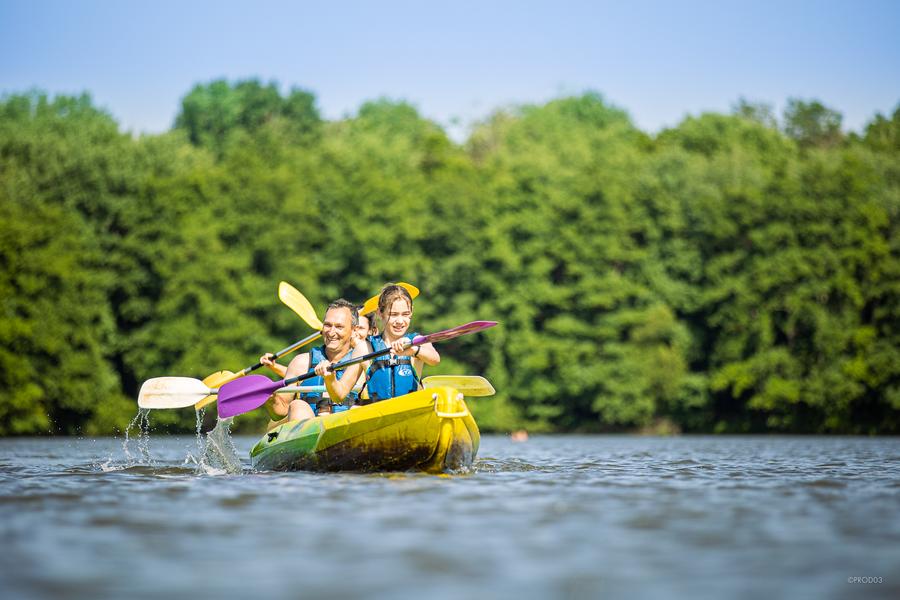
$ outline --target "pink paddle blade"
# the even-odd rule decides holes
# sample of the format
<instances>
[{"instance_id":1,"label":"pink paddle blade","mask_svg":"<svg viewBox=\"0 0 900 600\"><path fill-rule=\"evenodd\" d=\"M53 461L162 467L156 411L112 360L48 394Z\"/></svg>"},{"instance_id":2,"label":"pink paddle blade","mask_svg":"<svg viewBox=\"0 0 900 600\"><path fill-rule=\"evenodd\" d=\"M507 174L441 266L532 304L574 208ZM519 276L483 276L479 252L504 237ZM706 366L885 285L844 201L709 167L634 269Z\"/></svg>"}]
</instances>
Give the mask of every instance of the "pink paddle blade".
<instances>
[{"instance_id":1,"label":"pink paddle blade","mask_svg":"<svg viewBox=\"0 0 900 600\"><path fill-rule=\"evenodd\" d=\"M464 335L474 333L496 326L499 322L491 321L475 321L446 330L423 336L417 336L412 341L412 345L416 345L424 343L431 343L443 341L455 338Z\"/></svg>"}]
</instances>

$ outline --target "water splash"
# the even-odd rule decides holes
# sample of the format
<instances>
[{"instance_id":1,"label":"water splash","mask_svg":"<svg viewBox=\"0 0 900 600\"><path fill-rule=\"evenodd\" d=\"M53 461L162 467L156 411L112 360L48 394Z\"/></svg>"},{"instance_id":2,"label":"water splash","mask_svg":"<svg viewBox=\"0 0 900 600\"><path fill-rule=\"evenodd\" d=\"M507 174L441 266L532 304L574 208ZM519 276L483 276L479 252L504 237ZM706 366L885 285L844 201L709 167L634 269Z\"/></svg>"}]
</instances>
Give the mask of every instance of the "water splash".
<instances>
[{"instance_id":1,"label":"water splash","mask_svg":"<svg viewBox=\"0 0 900 600\"><path fill-rule=\"evenodd\" d=\"M196 432L196 440L198 452L202 455L204 451L204 447L202 433L202 426L204 419L206 410L205 406L195 412L196 416L195 428Z\"/></svg>"},{"instance_id":2,"label":"water splash","mask_svg":"<svg viewBox=\"0 0 900 600\"><path fill-rule=\"evenodd\" d=\"M198 410L197 423L197 456L189 454L185 459L184 464L194 464L196 467L195 471L199 474L211 475L240 474L243 470L238 452L230 435L230 428L233 418L218 419L215 427L205 435L207 439L203 439L200 428L203 420L203 413Z\"/></svg>"},{"instance_id":3,"label":"water splash","mask_svg":"<svg viewBox=\"0 0 900 600\"><path fill-rule=\"evenodd\" d=\"M204 456L208 464L225 469L229 473L242 473L242 465L236 448L230 435L230 428L233 418L218 419L215 428L207 434L206 452Z\"/></svg>"},{"instance_id":4,"label":"water splash","mask_svg":"<svg viewBox=\"0 0 900 600\"><path fill-rule=\"evenodd\" d=\"M126 466L133 466L139 464L143 464L152 465L153 463L150 452L150 422L149 417L150 409L143 408L139 408L138 413L126 428L123 443L123 449L126 459ZM140 456L139 460L135 459L130 450L130 441L131 443L130 430L135 427L138 427L139 433L137 440L137 450Z\"/></svg>"}]
</instances>

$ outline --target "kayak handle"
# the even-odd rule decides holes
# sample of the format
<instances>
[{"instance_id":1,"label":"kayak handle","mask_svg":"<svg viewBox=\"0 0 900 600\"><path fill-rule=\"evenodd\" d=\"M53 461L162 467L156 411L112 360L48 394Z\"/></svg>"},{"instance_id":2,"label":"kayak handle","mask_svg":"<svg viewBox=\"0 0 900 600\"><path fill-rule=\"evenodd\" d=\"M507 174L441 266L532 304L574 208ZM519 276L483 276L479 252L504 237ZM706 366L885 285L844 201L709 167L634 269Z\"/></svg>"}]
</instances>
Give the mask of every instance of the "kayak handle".
<instances>
[{"instance_id":1,"label":"kayak handle","mask_svg":"<svg viewBox=\"0 0 900 600\"><path fill-rule=\"evenodd\" d=\"M442 410L441 404L444 404L444 408L448 404L453 405L457 403L453 402L441 402L441 396L435 392L432 396L434 403L434 408L436 415L440 418L461 418L467 416L469 413L468 409L464 403L462 403L464 397L461 393L457 393L456 400L462 404L463 408L463 411L449 412Z\"/></svg>"}]
</instances>

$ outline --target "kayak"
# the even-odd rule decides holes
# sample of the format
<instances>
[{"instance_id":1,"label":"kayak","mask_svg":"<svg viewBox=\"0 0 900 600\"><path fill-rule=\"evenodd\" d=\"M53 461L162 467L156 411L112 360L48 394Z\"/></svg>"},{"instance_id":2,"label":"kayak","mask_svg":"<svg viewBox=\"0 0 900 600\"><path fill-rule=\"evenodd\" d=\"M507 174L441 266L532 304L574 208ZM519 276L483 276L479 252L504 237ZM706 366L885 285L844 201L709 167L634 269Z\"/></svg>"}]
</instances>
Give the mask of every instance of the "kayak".
<instances>
[{"instance_id":1,"label":"kayak","mask_svg":"<svg viewBox=\"0 0 900 600\"><path fill-rule=\"evenodd\" d=\"M464 470L471 467L479 447L480 433L461 393L453 387L435 387L341 412L283 424L264 435L251 451L251 465L258 470L354 471L358 472L407 471L413 470L434 473Z\"/></svg>"}]
</instances>

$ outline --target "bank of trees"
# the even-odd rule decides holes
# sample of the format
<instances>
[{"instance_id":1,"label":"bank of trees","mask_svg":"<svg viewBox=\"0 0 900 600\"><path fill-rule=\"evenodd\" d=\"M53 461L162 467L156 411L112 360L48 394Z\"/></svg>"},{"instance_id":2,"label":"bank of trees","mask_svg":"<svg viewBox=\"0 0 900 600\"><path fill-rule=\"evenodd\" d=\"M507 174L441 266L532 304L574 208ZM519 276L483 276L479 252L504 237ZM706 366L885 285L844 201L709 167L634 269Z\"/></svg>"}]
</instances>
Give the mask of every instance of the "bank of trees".
<instances>
[{"instance_id":1,"label":"bank of trees","mask_svg":"<svg viewBox=\"0 0 900 600\"><path fill-rule=\"evenodd\" d=\"M0 107L0 434L116 433L134 417L139 383L156 375L204 376L221 368L242 369L265 350L279 349L309 332L276 298L277 281L288 280L319 306L337 296L363 300L387 281L410 280L423 290L414 315L417 329L427 332L478 318L501 320L501 328L443 345L440 372L485 374L499 390L495 398L471 401L485 430L655 431L896 433L900 431L900 113L876 116L862 133L844 133L839 114L818 102L793 100L780 120L767 106L740 101L732 114L702 114L653 136L637 129L626 114L594 93L496 112L460 146L406 103L382 99L367 103L351 119L324 121L307 90L280 93L277 87L252 81L200 84L188 93L171 132L132 138L86 96L52 98L38 92L6 96ZM192 430L195 416L187 410L154 412L152 423L174 430ZM251 416L242 421L249 431L260 424Z\"/></svg>"}]
</instances>

